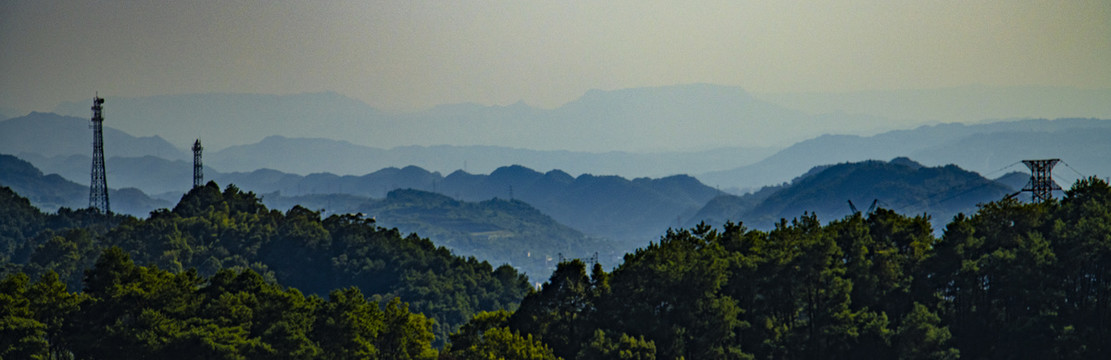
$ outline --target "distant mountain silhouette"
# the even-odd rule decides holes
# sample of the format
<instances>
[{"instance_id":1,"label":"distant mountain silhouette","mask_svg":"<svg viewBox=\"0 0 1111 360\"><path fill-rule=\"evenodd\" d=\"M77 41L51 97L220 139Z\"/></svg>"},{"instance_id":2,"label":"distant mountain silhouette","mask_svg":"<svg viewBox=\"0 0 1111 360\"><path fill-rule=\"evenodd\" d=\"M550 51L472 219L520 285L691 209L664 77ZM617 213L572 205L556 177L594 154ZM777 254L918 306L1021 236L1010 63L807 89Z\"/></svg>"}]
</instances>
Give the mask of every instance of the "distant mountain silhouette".
<instances>
[{"instance_id":1,"label":"distant mountain silhouette","mask_svg":"<svg viewBox=\"0 0 1111 360\"><path fill-rule=\"evenodd\" d=\"M1011 190L1018 191L1025 187L1025 186L1029 181L1031 177L1030 173L1015 172L1011 172L995 179L996 182L1008 186Z\"/></svg>"},{"instance_id":2,"label":"distant mountain silhouette","mask_svg":"<svg viewBox=\"0 0 1111 360\"><path fill-rule=\"evenodd\" d=\"M20 111L12 108L0 107L0 120L4 120L16 117L22 114Z\"/></svg>"},{"instance_id":3,"label":"distant mountain silhouette","mask_svg":"<svg viewBox=\"0 0 1111 360\"><path fill-rule=\"evenodd\" d=\"M137 188L153 196L173 202L192 187L192 173L193 169L191 161L179 160L168 160L151 156L139 157L111 157L106 160L106 166L108 185L114 188ZM87 155L77 155L46 157L35 154L24 153L19 156L38 167L45 173L57 174L76 183L87 186L90 179L91 157ZM205 173L210 179L221 174L206 166ZM172 193L167 197L160 196L167 192Z\"/></svg>"},{"instance_id":4,"label":"distant mountain silhouette","mask_svg":"<svg viewBox=\"0 0 1111 360\"><path fill-rule=\"evenodd\" d=\"M76 209L88 207L89 189L87 185L79 185L56 174L45 175L31 164L12 155L0 154L0 186L6 186L30 200L33 205L46 212L53 212L62 207ZM171 207L172 202L151 198L138 189L132 188L110 189L109 198L113 212L138 216L145 216L154 209Z\"/></svg>"},{"instance_id":5,"label":"distant mountain silhouette","mask_svg":"<svg viewBox=\"0 0 1111 360\"><path fill-rule=\"evenodd\" d=\"M90 118L63 116L51 113L33 112L27 115L0 121L0 153L18 155L29 153L46 157L65 156L77 154L90 155L92 151L92 133L89 128ZM186 158L186 154L158 136L136 137L121 131L111 124L113 120L109 113L106 117L104 132L104 151L107 158L118 156L130 157L151 156L174 160Z\"/></svg>"},{"instance_id":6,"label":"distant mountain silhouette","mask_svg":"<svg viewBox=\"0 0 1111 360\"><path fill-rule=\"evenodd\" d=\"M707 201L722 193L689 176L679 175L657 178L638 178L630 180L623 177L585 174L575 177L558 169L543 173L518 165L499 168L487 175L456 171L446 176L414 166L400 168L390 167L360 176L315 173L303 176L270 169L262 169L249 172L221 172L205 167L205 178L222 184L233 183L243 189L263 194L276 192L283 197L318 194L346 194L371 198L383 198L392 190L409 188L444 194L458 200L483 201L494 198L523 200L559 221L593 236L622 241L637 241L656 238L668 228L678 226L682 219L691 215ZM109 187L136 187L160 199L174 201L191 187L192 165L184 161L171 161L150 157L112 158L107 160ZM33 160L45 169L73 179L87 179L90 161L87 156L37 158Z\"/></svg>"},{"instance_id":7,"label":"distant mountain silhouette","mask_svg":"<svg viewBox=\"0 0 1111 360\"><path fill-rule=\"evenodd\" d=\"M356 100L331 92L287 95L221 94L166 95L137 98L107 98L113 126L129 133L145 136L161 135L182 149L199 137L214 151L237 145L255 143L269 136L325 138L381 148L404 146L471 145L501 146L539 150L568 150L588 152L628 151L634 152L689 151L726 147L782 146L828 132L870 128L875 117L839 114L815 116L756 99L741 88L706 84L688 84L671 86L604 91L592 90L577 99L555 109L537 109L521 103L505 106L483 106L471 104L445 105L418 112L394 113L381 111ZM82 117L89 111L84 101L60 104L54 112Z\"/></svg>"},{"instance_id":8,"label":"distant mountain silhouette","mask_svg":"<svg viewBox=\"0 0 1111 360\"><path fill-rule=\"evenodd\" d=\"M776 152L776 148L744 148L732 147L690 152L658 152L646 153L612 152L598 153L563 151L544 151L492 146L406 146L384 149L358 145L345 141L316 138L288 138L280 136L270 136L257 143L212 150L207 139L201 139L206 146L204 156L205 166L225 172L247 172L267 168L295 174L326 172L343 175L363 174L389 167L419 166L426 169L447 173L459 169L477 173L487 173L507 164L520 164L538 169L561 169L573 173L613 174L628 177L658 177L681 173L697 173L725 169L754 163ZM58 173L77 182L86 181L86 165L74 166L68 162L89 162L72 156L88 157L91 152L91 132L86 118L63 116L50 113L32 113L24 116L0 122L0 151L20 156L45 170ZM135 137L105 125L105 153L110 162L113 157L136 158L151 156L177 161L191 161L190 152L175 147L160 137ZM184 168L142 168L149 178L127 184L151 191L143 184L150 182L166 183L166 187L178 189L191 183L176 180L191 174L191 164L181 164ZM114 169L134 173L125 167L109 165L109 177ZM187 175L180 178L183 170Z\"/></svg>"},{"instance_id":9,"label":"distant mountain silhouette","mask_svg":"<svg viewBox=\"0 0 1111 360\"><path fill-rule=\"evenodd\" d=\"M362 102L331 92L289 95L243 94L216 93L154 96L135 98L105 96L106 123L126 132L143 136L160 135L181 148L189 147L195 138L201 138L210 150L217 150L233 145L256 142L269 135L309 136L351 140L353 135L361 136L381 130L383 114ZM61 103L53 111L60 114L83 117L90 111L84 101Z\"/></svg>"},{"instance_id":10,"label":"distant mountain silhouette","mask_svg":"<svg viewBox=\"0 0 1111 360\"><path fill-rule=\"evenodd\" d=\"M739 164L752 164L774 153L777 148L742 148L732 147L701 151L637 153L625 152L609 152L599 153L564 151L543 151L493 146L404 146L386 149L358 145L339 140L270 136L257 143L233 146L205 154L206 164L226 172L242 172L265 168L300 174L326 172L343 175L361 174L388 167L418 166L428 170L449 173L460 169L474 173L487 173L507 164L520 164L535 169L559 169L571 173L613 174L628 177L652 176L656 177L682 173L697 173L731 168Z\"/></svg>"},{"instance_id":11,"label":"distant mountain silhouette","mask_svg":"<svg viewBox=\"0 0 1111 360\"><path fill-rule=\"evenodd\" d=\"M999 171L1025 169L1019 162L1024 159L1059 158L1085 173L1077 174L1064 167L1059 169L1073 181L1080 176L1111 174L1111 134L1111 120L1089 119L1062 119L1052 120L1036 119L1031 120L1007 121L974 125L948 124L925 126L910 130L893 131L867 137L844 135L827 135L797 143L757 163L729 170L697 175L704 183L727 188L751 189L781 183L812 167L824 164L907 156L930 166L953 164L990 176Z\"/></svg>"},{"instance_id":12,"label":"distant mountain silhouette","mask_svg":"<svg viewBox=\"0 0 1111 360\"><path fill-rule=\"evenodd\" d=\"M639 178L631 180L615 176L596 176L587 174L575 177L558 170L541 173L522 166L501 167L488 175L470 174L459 170L446 176L409 165L404 168L387 168L362 176L339 176L325 173L306 176L289 175L271 170L260 170L248 173L219 174L214 178L220 183L234 183L243 188L261 193L278 192L284 196L338 193L377 198L382 198L391 190L409 188L440 193L458 200L483 201L495 198L525 201L561 223L569 225L590 235L620 241L638 241L655 238L668 228L677 226L680 219L692 214L707 201L722 192L699 183L695 178L681 175L655 179Z\"/></svg>"},{"instance_id":13,"label":"distant mountain silhouette","mask_svg":"<svg viewBox=\"0 0 1111 360\"><path fill-rule=\"evenodd\" d=\"M829 93L799 93L755 94L759 99L808 113L832 113L865 114L896 121L903 124L918 122L976 122L988 119L1083 117L1111 118L1111 88L1099 89L1086 89L1034 86L993 87L977 85L945 88L865 91Z\"/></svg>"},{"instance_id":14,"label":"distant mountain silhouette","mask_svg":"<svg viewBox=\"0 0 1111 360\"><path fill-rule=\"evenodd\" d=\"M865 211L874 201L881 207L912 215L925 213L930 215L935 225L947 224L957 212L971 213L976 210L976 205L1000 199L1015 191L1010 186L987 179L977 174L952 165L940 167L927 167L905 158L897 158L889 162L869 161L823 166L811 174L797 178L788 184L766 188L755 193L742 196L724 195L713 199L692 218L690 223L705 221L709 224L720 224L727 220L740 221L750 228L770 230L780 218L791 219L800 216L805 212L815 213L825 221L841 218L852 213L848 202L852 201L859 211Z\"/></svg>"}]
</instances>

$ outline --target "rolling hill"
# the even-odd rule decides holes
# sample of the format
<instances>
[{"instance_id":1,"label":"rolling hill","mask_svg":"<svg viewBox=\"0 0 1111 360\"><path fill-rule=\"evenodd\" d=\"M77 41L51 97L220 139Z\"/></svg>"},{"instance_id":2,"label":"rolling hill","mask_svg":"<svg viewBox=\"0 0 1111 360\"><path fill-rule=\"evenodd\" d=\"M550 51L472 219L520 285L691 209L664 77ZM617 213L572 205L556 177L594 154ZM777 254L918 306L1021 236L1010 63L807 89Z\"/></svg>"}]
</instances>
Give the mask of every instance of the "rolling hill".
<instances>
[{"instance_id":1,"label":"rolling hill","mask_svg":"<svg viewBox=\"0 0 1111 360\"><path fill-rule=\"evenodd\" d=\"M45 157L66 156L78 154L87 155L91 153L92 133L89 129L90 121L88 117L63 116L51 113L33 112L27 115L0 121L0 153L19 155L30 153ZM174 160L182 160L187 158L184 152L158 136L136 137L119 130L111 125L113 119L109 117L106 121L110 126L104 126L105 158L118 157L130 157L153 156Z\"/></svg>"},{"instance_id":2,"label":"rolling hill","mask_svg":"<svg viewBox=\"0 0 1111 360\"><path fill-rule=\"evenodd\" d=\"M841 218L852 213L848 202L852 201L860 210L864 210L874 201L881 207L907 214L929 214L937 230L959 212L970 213L976 210L976 205L1000 199L1014 192L1010 186L984 178L978 174L950 165L939 167L927 167L905 158L897 158L889 162L867 161L818 167L811 173L797 178L788 184L767 188L745 196L723 195L712 200L696 214L688 224L705 221L709 224L720 224L727 220L740 221L754 229L771 229L780 218L791 219L800 216L805 212L815 213L823 220L827 221Z\"/></svg>"},{"instance_id":3,"label":"rolling hill","mask_svg":"<svg viewBox=\"0 0 1111 360\"><path fill-rule=\"evenodd\" d=\"M596 251L604 264L616 264L624 253L618 251L612 242L586 236L581 232L558 222L521 200L494 199L472 202L457 200L441 194L412 189L391 190L384 198L371 198L347 194L321 194L294 196L283 196L278 193L263 194L262 199L268 207L284 211L298 205L311 209L321 209L325 214L360 213L375 219L379 226L399 229L403 234L416 233L463 256L472 256L497 264L510 264L534 279L546 279L558 262L561 255L567 258L592 256Z\"/></svg>"},{"instance_id":4,"label":"rolling hill","mask_svg":"<svg viewBox=\"0 0 1111 360\"><path fill-rule=\"evenodd\" d=\"M616 176L597 176L586 174L575 177L558 170L542 173L517 165L500 168L487 175L457 171L445 176L413 166L402 168L388 168L361 176L341 176L330 174L292 175L269 170L260 170L248 173L229 173L214 177L218 182L231 183L261 193L277 192L284 196L315 194L347 194L377 198L386 197L390 190L408 188L439 193L464 201L484 201L495 198L524 201L560 222L595 237L601 237L628 244L628 250L659 236L669 227L678 226L681 219L691 215L707 201L722 192L699 183L697 179L681 175L654 179L646 178L628 179Z\"/></svg>"},{"instance_id":5,"label":"rolling hill","mask_svg":"<svg viewBox=\"0 0 1111 360\"><path fill-rule=\"evenodd\" d=\"M557 150L544 151L496 146L401 146L387 149L358 145L345 141L314 138L289 138L281 136L269 136L256 143L233 146L205 155L206 164L226 172L247 172L264 168L303 175L312 173L325 172L341 175L357 175L389 167L417 166L432 171L447 173L460 169L473 173L488 173L507 164L518 164L535 169L559 169L574 174L614 174L627 177L658 177L681 173L696 173L726 169L740 165L752 164L774 153L779 148L765 147L728 147L698 151L636 153L616 151L600 153Z\"/></svg>"},{"instance_id":6,"label":"rolling hill","mask_svg":"<svg viewBox=\"0 0 1111 360\"><path fill-rule=\"evenodd\" d=\"M372 198L336 193L286 197L278 192L262 194L262 202L272 209L287 210L295 206L321 210L325 213L363 213L366 217L375 219L379 227L396 228L403 233L417 233L463 256L471 256L496 264L507 263L526 273L533 279L546 279L559 261L559 257L572 258L591 257L594 252L598 252L600 261L606 264L618 263L623 253L611 241L590 237L557 221L521 200L493 199L481 201L460 201L437 193L411 189L391 190L385 198Z\"/></svg>"},{"instance_id":7,"label":"rolling hill","mask_svg":"<svg viewBox=\"0 0 1111 360\"><path fill-rule=\"evenodd\" d=\"M1004 121L973 125L947 124L924 126L909 130L892 131L868 137L849 135L826 135L800 142L754 164L729 170L701 174L696 177L707 184L743 191L784 182L812 167L827 164L889 158L901 156L913 158L929 166L953 164L991 177L1004 170L1023 170L1019 161L1024 159L1059 158L1084 173L1077 174L1061 168L1073 180L1081 176L1111 174L1111 126L1111 120L1095 119L1031 119L1027 120Z\"/></svg>"},{"instance_id":8,"label":"rolling hill","mask_svg":"<svg viewBox=\"0 0 1111 360\"><path fill-rule=\"evenodd\" d=\"M397 228L406 233L417 233L451 249L458 254L477 257L495 264L507 263L516 267L537 280L547 278L561 258L587 257L596 252L600 254L602 263L613 266L625 252L617 252L613 243L597 238L591 238L576 230L559 223L528 204L519 200L492 199L478 202L458 201L443 195L416 190L393 190L383 200L367 202L359 208L362 212L375 217L380 225Z\"/></svg>"},{"instance_id":9,"label":"rolling hill","mask_svg":"<svg viewBox=\"0 0 1111 360\"><path fill-rule=\"evenodd\" d=\"M76 209L88 207L89 191L88 186L74 183L56 174L46 175L29 163L11 155L0 154L0 185L9 187L14 191L28 198L34 206L46 212L53 212L62 207ZM159 199L153 199L134 187L121 189L110 189L109 197L113 212L137 216L146 216L152 210L169 207L172 203Z\"/></svg>"}]
</instances>

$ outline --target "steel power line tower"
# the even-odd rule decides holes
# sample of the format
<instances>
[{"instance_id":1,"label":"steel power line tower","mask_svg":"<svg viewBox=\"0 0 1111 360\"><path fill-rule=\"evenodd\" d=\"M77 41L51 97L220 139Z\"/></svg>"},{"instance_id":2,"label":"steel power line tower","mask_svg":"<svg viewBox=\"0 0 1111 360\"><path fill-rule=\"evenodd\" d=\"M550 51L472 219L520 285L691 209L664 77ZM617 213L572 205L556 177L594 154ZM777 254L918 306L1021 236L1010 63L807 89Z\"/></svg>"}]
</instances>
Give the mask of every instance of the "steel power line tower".
<instances>
[{"instance_id":1,"label":"steel power line tower","mask_svg":"<svg viewBox=\"0 0 1111 360\"><path fill-rule=\"evenodd\" d=\"M98 96L94 96L92 123L93 133L93 151L89 203L89 207L97 209L106 214L111 213L106 180L105 160L103 150L103 129L102 124L104 120L102 113L103 103L106 101Z\"/></svg>"},{"instance_id":2,"label":"steel power line tower","mask_svg":"<svg viewBox=\"0 0 1111 360\"><path fill-rule=\"evenodd\" d=\"M1052 190L1062 190L1053 180L1051 173L1052 169L1061 159L1047 159L1043 160L1025 160L1021 161L1031 170L1031 178L1028 184L1021 191L1028 191L1032 193L1032 201L1046 201L1052 198Z\"/></svg>"},{"instance_id":3,"label":"steel power line tower","mask_svg":"<svg viewBox=\"0 0 1111 360\"><path fill-rule=\"evenodd\" d=\"M199 139L197 139L194 144L192 148L194 157L193 160L194 165L193 170L193 186L194 188L203 186L203 177L202 152L203 148Z\"/></svg>"}]
</instances>

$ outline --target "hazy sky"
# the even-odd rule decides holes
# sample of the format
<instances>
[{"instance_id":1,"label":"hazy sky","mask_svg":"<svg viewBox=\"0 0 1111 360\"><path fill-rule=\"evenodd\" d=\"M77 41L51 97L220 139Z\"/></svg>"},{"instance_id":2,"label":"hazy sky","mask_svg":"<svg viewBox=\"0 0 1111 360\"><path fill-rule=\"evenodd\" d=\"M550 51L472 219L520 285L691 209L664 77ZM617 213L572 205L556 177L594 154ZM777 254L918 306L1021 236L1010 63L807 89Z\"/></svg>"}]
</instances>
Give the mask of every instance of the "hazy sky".
<instances>
[{"instance_id":1,"label":"hazy sky","mask_svg":"<svg viewBox=\"0 0 1111 360\"><path fill-rule=\"evenodd\" d=\"M445 103L509 104L517 101L552 108L578 97L588 89L612 89L700 82L740 86L752 92L812 92L929 88L978 84L991 86L1038 85L1085 88L1111 88L1111 1L675 1L295 1L9 1L0 2L0 105L23 110L49 110L60 102L90 98L94 92L119 97L202 92L294 93L332 90L385 109L417 109Z\"/></svg>"}]
</instances>

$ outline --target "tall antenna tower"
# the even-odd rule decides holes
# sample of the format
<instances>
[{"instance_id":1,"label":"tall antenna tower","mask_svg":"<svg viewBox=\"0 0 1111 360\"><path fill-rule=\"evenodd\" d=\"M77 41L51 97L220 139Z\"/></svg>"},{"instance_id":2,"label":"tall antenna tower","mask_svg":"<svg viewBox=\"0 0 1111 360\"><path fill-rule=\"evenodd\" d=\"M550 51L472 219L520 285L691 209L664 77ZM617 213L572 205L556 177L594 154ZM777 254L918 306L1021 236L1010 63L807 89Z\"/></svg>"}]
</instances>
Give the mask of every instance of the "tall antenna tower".
<instances>
[{"instance_id":1,"label":"tall antenna tower","mask_svg":"<svg viewBox=\"0 0 1111 360\"><path fill-rule=\"evenodd\" d=\"M1061 159L1046 159L1044 160L1025 160L1021 161L1031 170L1031 178L1028 184L1021 191L1028 191L1032 193L1032 200L1036 202L1040 201L1043 202L1052 199L1052 190L1062 190L1052 179L1051 170Z\"/></svg>"},{"instance_id":2,"label":"tall antenna tower","mask_svg":"<svg viewBox=\"0 0 1111 360\"><path fill-rule=\"evenodd\" d=\"M194 156L193 161L194 165L193 172L193 186L194 188L203 186L203 177L202 152L203 148L199 139L197 139L194 144L192 148Z\"/></svg>"},{"instance_id":3,"label":"tall antenna tower","mask_svg":"<svg viewBox=\"0 0 1111 360\"><path fill-rule=\"evenodd\" d=\"M93 152L89 202L89 207L97 209L106 214L111 214L106 179L105 161L103 151L103 133L102 124L104 120L102 113L103 104L105 100L97 95L94 98L92 121L93 135Z\"/></svg>"}]
</instances>

